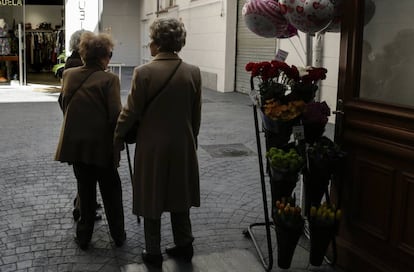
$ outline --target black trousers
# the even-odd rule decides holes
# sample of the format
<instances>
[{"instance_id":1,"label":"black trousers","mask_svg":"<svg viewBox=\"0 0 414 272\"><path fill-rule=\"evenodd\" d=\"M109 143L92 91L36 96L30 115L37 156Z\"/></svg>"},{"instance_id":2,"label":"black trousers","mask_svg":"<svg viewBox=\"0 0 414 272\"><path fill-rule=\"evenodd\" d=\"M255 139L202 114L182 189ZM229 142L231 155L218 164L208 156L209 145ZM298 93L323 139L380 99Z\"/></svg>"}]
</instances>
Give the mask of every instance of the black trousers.
<instances>
[{"instance_id":1,"label":"black trousers","mask_svg":"<svg viewBox=\"0 0 414 272\"><path fill-rule=\"evenodd\" d=\"M87 243L91 240L93 232L95 219L96 199L96 183L98 182L102 198L111 236L115 240L121 240L125 238L124 221L124 216L122 198L122 194L121 181L116 167L111 164L106 167L102 167L81 163L74 163L73 168L77 181L78 192L80 200L80 209L81 217L77 224L76 233L78 240L82 243Z\"/></svg>"},{"instance_id":2,"label":"black trousers","mask_svg":"<svg viewBox=\"0 0 414 272\"><path fill-rule=\"evenodd\" d=\"M178 246L185 246L193 243L194 239L192 233L192 229L189 211L177 213L171 212L170 215L174 243L174 244ZM146 251L151 254L161 254L160 242L161 244L161 219L153 219L144 217L144 223L145 245Z\"/></svg>"}]
</instances>

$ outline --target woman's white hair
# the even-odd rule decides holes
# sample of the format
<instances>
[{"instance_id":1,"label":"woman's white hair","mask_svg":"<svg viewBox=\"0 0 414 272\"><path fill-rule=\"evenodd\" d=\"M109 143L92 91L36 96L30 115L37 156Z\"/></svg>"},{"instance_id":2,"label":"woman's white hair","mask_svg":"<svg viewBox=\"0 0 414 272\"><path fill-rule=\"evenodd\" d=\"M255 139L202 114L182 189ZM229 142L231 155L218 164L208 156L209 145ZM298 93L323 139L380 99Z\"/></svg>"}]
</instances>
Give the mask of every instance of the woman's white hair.
<instances>
[{"instance_id":1,"label":"woman's white hair","mask_svg":"<svg viewBox=\"0 0 414 272\"><path fill-rule=\"evenodd\" d=\"M186 31L184 25L181 20L174 18L158 18L151 24L150 29L150 37L154 42L155 44L159 46L159 51L170 52L179 52L185 44L186 40Z\"/></svg>"},{"instance_id":2,"label":"woman's white hair","mask_svg":"<svg viewBox=\"0 0 414 272\"><path fill-rule=\"evenodd\" d=\"M71 51L79 51L79 47L81 36L87 30L81 29L83 30L78 30L74 32L71 36L69 44L70 50Z\"/></svg>"}]
</instances>

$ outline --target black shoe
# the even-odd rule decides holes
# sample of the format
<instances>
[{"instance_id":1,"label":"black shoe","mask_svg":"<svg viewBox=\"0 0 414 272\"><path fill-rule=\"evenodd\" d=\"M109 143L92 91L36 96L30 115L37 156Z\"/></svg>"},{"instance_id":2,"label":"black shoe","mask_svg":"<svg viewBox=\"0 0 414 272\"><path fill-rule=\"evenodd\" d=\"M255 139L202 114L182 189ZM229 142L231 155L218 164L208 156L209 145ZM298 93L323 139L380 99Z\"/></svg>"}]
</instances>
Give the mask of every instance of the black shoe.
<instances>
[{"instance_id":1,"label":"black shoe","mask_svg":"<svg viewBox=\"0 0 414 272\"><path fill-rule=\"evenodd\" d=\"M151 265L157 268L162 268L162 266L163 258L161 254L152 254L148 253L145 249L142 252L142 258L144 263L150 265Z\"/></svg>"},{"instance_id":2,"label":"black shoe","mask_svg":"<svg viewBox=\"0 0 414 272\"><path fill-rule=\"evenodd\" d=\"M74 239L75 243L79 246L81 250L87 250L89 245L89 242L80 242L78 238L78 237L75 236Z\"/></svg>"},{"instance_id":3,"label":"black shoe","mask_svg":"<svg viewBox=\"0 0 414 272\"><path fill-rule=\"evenodd\" d=\"M166 250L165 250L168 255L174 258L180 259L186 262L191 262L193 255L193 248L192 244L188 244L190 245L182 246L167 247Z\"/></svg>"}]
</instances>

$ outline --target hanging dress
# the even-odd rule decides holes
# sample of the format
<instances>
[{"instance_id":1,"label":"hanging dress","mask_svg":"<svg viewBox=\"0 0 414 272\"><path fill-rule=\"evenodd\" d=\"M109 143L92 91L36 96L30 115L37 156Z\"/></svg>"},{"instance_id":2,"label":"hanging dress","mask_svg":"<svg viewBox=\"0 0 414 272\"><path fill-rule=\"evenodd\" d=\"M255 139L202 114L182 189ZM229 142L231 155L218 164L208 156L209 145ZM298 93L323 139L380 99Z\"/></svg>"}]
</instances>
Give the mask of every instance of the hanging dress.
<instances>
[{"instance_id":1,"label":"hanging dress","mask_svg":"<svg viewBox=\"0 0 414 272\"><path fill-rule=\"evenodd\" d=\"M0 26L0 55L10 55L10 46L9 39L7 36L8 32L7 31L7 26L6 23L2 29Z\"/></svg>"}]
</instances>

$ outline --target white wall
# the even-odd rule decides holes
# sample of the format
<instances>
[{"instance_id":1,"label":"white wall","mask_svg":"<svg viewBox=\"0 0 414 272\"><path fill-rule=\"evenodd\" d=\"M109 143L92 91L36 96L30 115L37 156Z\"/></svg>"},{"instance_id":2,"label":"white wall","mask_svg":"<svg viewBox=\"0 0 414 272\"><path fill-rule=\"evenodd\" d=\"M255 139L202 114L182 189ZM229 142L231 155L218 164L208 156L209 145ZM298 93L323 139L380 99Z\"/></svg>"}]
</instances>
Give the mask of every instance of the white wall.
<instances>
[{"instance_id":1,"label":"white wall","mask_svg":"<svg viewBox=\"0 0 414 272\"><path fill-rule=\"evenodd\" d=\"M186 45L179 55L187 62L199 66L204 76L203 82L211 88L222 92L227 91L233 91L235 54L235 44L236 6L236 0L200 0L196 1L184 0L176 0L177 7L171 9L166 13L160 13L159 17L176 17L182 19L187 31L187 36ZM153 0L143 1L141 11L142 20L146 19L152 22L156 16L156 5ZM213 87L212 82L216 82Z\"/></svg>"},{"instance_id":2,"label":"white wall","mask_svg":"<svg viewBox=\"0 0 414 272\"><path fill-rule=\"evenodd\" d=\"M73 0L66 0L66 16L65 20L66 26L66 35L67 43L66 47L69 47L70 35L75 31L82 28L88 30L96 32L105 32L111 34L115 45L113 54L112 63L120 63L126 66L137 66L139 63L140 55L139 46L140 42L139 35L139 1L133 0L126 0L122 1L112 0L105 0L85 1L83 5L85 13L83 19L78 6L78 2Z\"/></svg>"},{"instance_id":3,"label":"white wall","mask_svg":"<svg viewBox=\"0 0 414 272\"><path fill-rule=\"evenodd\" d=\"M225 74L226 44L226 21L222 4L222 1L198 1L203 3L196 2L180 6L179 17L182 18L187 30L187 43L181 55L187 61L199 66L202 71L216 76L217 80L217 84L216 89L220 91L224 91ZM208 77L202 80L207 81ZM215 87L210 84L210 88Z\"/></svg>"},{"instance_id":4,"label":"white wall","mask_svg":"<svg viewBox=\"0 0 414 272\"><path fill-rule=\"evenodd\" d=\"M336 109L337 101L338 82L339 64L340 42L340 34L327 32L324 36L324 41L322 45L323 49L322 60L321 66L322 66L328 69L327 78L321 82L320 97L320 101L326 101L332 112ZM333 113L329 118L329 123L334 123L335 119L335 115Z\"/></svg>"},{"instance_id":5,"label":"white wall","mask_svg":"<svg viewBox=\"0 0 414 272\"><path fill-rule=\"evenodd\" d=\"M73 33L81 29L91 31L97 33L100 31L99 27L99 23L101 19L102 5L103 7L102 0L65 0L65 42L66 54L70 56L70 39Z\"/></svg>"},{"instance_id":6,"label":"white wall","mask_svg":"<svg viewBox=\"0 0 414 272\"><path fill-rule=\"evenodd\" d=\"M140 39L140 22L139 18L140 8L139 10L140 1L134 0L125 0L121 1L115 0L104 0L103 3L102 26L102 30L111 34L115 43L114 54L111 62L116 63L122 63L128 66L136 66L140 64L140 48L141 44Z\"/></svg>"},{"instance_id":7,"label":"white wall","mask_svg":"<svg viewBox=\"0 0 414 272\"><path fill-rule=\"evenodd\" d=\"M56 25L62 26L62 12L63 6L53 5L25 5L26 23L31 23L33 29L36 29L40 23L44 22L51 23L52 28L54 29ZM2 6L0 9L0 18L4 18L8 24L10 29L13 23L13 19L15 20L16 24L24 22L23 13L23 6L15 6L17 7L9 6Z\"/></svg>"},{"instance_id":8,"label":"white wall","mask_svg":"<svg viewBox=\"0 0 414 272\"><path fill-rule=\"evenodd\" d=\"M217 88L212 88L222 92L234 91L235 67L235 54L236 46L235 42L237 13L237 0L199 0L195 1L185 0L176 0L177 7L169 10L167 13L162 13L158 16L174 16L182 19L186 27L188 33L187 38L187 43L180 54L183 58L186 61L199 66L202 72L217 76ZM322 45L322 58L317 64L328 69L327 79L321 82L319 93L321 101L326 101L333 111L336 107L339 54L339 46L340 34L336 33L325 33ZM287 63L299 66L306 66L306 34L299 31L299 35L291 38L279 40L279 47L284 50L289 52ZM140 11L141 21L146 20L149 25L156 16L156 1L152 0L145 0L140 3ZM312 40L314 45L317 42L315 36ZM334 121L334 116L331 116L330 121Z\"/></svg>"},{"instance_id":9,"label":"white wall","mask_svg":"<svg viewBox=\"0 0 414 272\"><path fill-rule=\"evenodd\" d=\"M37 29L40 23L46 22L51 23L52 29L55 29L55 26L62 26L62 16L63 6L51 5L52 6L44 5L26 5L26 23L31 23L33 29Z\"/></svg>"}]
</instances>

